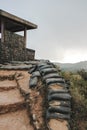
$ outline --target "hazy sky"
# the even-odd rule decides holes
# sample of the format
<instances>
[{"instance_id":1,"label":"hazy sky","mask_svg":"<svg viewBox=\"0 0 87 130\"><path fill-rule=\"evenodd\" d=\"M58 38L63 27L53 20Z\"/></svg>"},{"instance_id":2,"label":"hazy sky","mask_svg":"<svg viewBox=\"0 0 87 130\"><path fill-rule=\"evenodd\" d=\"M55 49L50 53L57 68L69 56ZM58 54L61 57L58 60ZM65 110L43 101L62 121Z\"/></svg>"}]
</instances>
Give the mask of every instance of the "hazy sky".
<instances>
[{"instance_id":1,"label":"hazy sky","mask_svg":"<svg viewBox=\"0 0 87 130\"><path fill-rule=\"evenodd\" d=\"M72 62L70 63L87 60L87 0L0 0L0 8L13 14L23 18L34 23L38 25L38 29L30 31L28 31L27 45L28 47L36 50L36 58L41 59L48 59L52 61L63 62Z\"/></svg>"}]
</instances>

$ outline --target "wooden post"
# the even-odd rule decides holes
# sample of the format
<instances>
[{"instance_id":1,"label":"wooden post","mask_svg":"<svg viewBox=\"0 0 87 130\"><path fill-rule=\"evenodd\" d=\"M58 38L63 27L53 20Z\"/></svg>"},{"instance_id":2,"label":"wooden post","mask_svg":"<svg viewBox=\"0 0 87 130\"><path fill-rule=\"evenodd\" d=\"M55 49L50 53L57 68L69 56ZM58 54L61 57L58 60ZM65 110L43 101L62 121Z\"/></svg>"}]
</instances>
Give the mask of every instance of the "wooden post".
<instances>
[{"instance_id":1,"label":"wooden post","mask_svg":"<svg viewBox=\"0 0 87 130\"><path fill-rule=\"evenodd\" d=\"M25 26L24 31L24 42L26 48L26 44L27 34L27 28Z\"/></svg>"},{"instance_id":2,"label":"wooden post","mask_svg":"<svg viewBox=\"0 0 87 130\"><path fill-rule=\"evenodd\" d=\"M1 42L4 42L4 21L5 20L1 19Z\"/></svg>"}]
</instances>

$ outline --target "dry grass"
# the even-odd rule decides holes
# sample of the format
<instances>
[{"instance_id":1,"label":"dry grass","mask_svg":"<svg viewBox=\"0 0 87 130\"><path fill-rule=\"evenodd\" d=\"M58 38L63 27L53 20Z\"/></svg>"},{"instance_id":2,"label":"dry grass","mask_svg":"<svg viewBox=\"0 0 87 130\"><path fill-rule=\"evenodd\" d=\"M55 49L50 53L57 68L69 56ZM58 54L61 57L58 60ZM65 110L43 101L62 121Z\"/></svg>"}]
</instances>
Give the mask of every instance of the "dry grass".
<instances>
[{"instance_id":1,"label":"dry grass","mask_svg":"<svg viewBox=\"0 0 87 130\"><path fill-rule=\"evenodd\" d=\"M66 79L70 80L71 83L70 90L72 97L72 111L71 122L71 126L72 130L87 130L87 81L82 78L84 77L80 77L82 76L77 74L79 73L72 73L68 72L70 73L63 72L63 74L62 74L65 78Z\"/></svg>"}]
</instances>

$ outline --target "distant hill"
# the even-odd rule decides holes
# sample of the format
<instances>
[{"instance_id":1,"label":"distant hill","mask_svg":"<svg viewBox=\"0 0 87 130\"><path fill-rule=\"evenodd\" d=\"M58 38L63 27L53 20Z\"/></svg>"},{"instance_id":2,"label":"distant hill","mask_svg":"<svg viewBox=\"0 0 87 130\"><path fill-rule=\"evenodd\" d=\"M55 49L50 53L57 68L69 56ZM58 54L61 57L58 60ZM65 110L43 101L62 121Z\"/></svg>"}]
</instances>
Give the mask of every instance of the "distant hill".
<instances>
[{"instance_id":1,"label":"distant hill","mask_svg":"<svg viewBox=\"0 0 87 130\"><path fill-rule=\"evenodd\" d=\"M86 71L87 71L87 61L80 61L82 62L74 63L56 63L58 62L54 63L59 66L61 70L66 71L77 71L83 69Z\"/></svg>"}]
</instances>

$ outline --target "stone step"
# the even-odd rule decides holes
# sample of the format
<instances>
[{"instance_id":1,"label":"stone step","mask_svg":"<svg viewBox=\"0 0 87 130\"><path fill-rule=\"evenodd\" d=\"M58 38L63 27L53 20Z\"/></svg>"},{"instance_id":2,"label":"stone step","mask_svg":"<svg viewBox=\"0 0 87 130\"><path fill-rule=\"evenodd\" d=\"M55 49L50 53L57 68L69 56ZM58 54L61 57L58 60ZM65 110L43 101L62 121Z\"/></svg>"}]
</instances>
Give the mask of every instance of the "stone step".
<instances>
[{"instance_id":1,"label":"stone step","mask_svg":"<svg viewBox=\"0 0 87 130\"><path fill-rule=\"evenodd\" d=\"M4 80L0 81L0 92L6 90L14 89L17 88L17 84L15 80Z\"/></svg>"},{"instance_id":2,"label":"stone step","mask_svg":"<svg viewBox=\"0 0 87 130\"><path fill-rule=\"evenodd\" d=\"M16 88L17 89L13 89L8 91L4 91L0 92L0 114L13 111L17 111L16 110L25 108L25 104L26 106L24 99L21 95L18 89Z\"/></svg>"},{"instance_id":3,"label":"stone step","mask_svg":"<svg viewBox=\"0 0 87 130\"><path fill-rule=\"evenodd\" d=\"M15 112L12 112L0 115L0 130L33 130L35 129L31 126L30 121L30 119L28 115L27 110L23 109L25 110L19 110Z\"/></svg>"}]
</instances>

